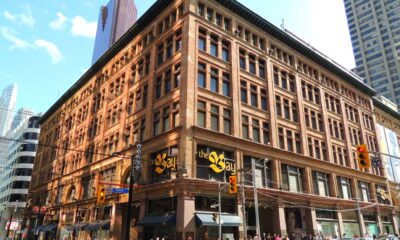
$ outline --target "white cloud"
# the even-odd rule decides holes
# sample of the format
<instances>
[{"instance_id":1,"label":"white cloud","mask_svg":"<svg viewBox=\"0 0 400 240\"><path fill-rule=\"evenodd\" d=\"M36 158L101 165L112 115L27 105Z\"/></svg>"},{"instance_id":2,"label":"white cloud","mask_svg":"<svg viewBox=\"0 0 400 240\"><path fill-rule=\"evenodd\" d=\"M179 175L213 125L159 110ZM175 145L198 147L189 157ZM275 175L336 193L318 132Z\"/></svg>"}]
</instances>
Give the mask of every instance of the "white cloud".
<instances>
[{"instance_id":1,"label":"white cloud","mask_svg":"<svg viewBox=\"0 0 400 240\"><path fill-rule=\"evenodd\" d=\"M28 26L33 27L35 23L35 21L34 17L30 14L21 14L20 17L22 23Z\"/></svg>"},{"instance_id":2,"label":"white cloud","mask_svg":"<svg viewBox=\"0 0 400 240\"><path fill-rule=\"evenodd\" d=\"M4 17L9 21L14 22L12 23L17 23L25 25L32 27L34 26L36 20L35 19L32 15L30 11L28 13L24 14L13 14L6 10L3 13Z\"/></svg>"},{"instance_id":3,"label":"white cloud","mask_svg":"<svg viewBox=\"0 0 400 240\"><path fill-rule=\"evenodd\" d=\"M57 19L53 21L51 21L49 25L50 25L51 28L56 30L60 30L64 28L67 21L67 17L66 17L60 12L58 12L57 15Z\"/></svg>"},{"instance_id":4,"label":"white cloud","mask_svg":"<svg viewBox=\"0 0 400 240\"><path fill-rule=\"evenodd\" d=\"M94 38L96 34L97 23L95 21L91 22L89 22L82 17L81 16L77 16L73 18L72 21L71 33L76 36L82 36L92 38Z\"/></svg>"},{"instance_id":5,"label":"white cloud","mask_svg":"<svg viewBox=\"0 0 400 240\"><path fill-rule=\"evenodd\" d=\"M0 27L0 35L3 36L4 39L12 43L12 44L10 47L11 50L17 48L24 49L29 47L30 45L28 42L15 36L15 31L6 27Z\"/></svg>"},{"instance_id":6,"label":"white cloud","mask_svg":"<svg viewBox=\"0 0 400 240\"><path fill-rule=\"evenodd\" d=\"M62 55L58 47L53 43L45 40L39 39L35 41L35 44L37 47L45 49L50 56L52 60L52 63L55 64L59 63L62 57Z\"/></svg>"},{"instance_id":7,"label":"white cloud","mask_svg":"<svg viewBox=\"0 0 400 240\"><path fill-rule=\"evenodd\" d=\"M8 20L13 22L15 21L17 17L6 10L4 12L4 17Z\"/></svg>"}]
</instances>

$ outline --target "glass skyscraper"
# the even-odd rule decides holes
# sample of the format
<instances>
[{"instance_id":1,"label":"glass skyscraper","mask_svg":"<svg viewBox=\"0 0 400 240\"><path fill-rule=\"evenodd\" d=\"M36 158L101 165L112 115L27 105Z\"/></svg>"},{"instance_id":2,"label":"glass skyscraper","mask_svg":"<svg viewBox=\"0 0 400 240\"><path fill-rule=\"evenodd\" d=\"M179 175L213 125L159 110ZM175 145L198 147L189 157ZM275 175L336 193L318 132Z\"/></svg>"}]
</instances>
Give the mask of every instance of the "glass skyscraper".
<instances>
[{"instance_id":1,"label":"glass skyscraper","mask_svg":"<svg viewBox=\"0 0 400 240\"><path fill-rule=\"evenodd\" d=\"M100 10L97 29L95 43L92 60L92 65L116 42L136 21L137 17L137 10L135 5L134 0L110 0L106 6L102 6Z\"/></svg>"},{"instance_id":2,"label":"glass skyscraper","mask_svg":"<svg viewBox=\"0 0 400 240\"><path fill-rule=\"evenodd\" d=\"M344 0L345 7L356 64L356 73L362 77L366 83L376 90L378 94L383 96L400 105L400 65L399 61L400 53L400 0Z\"/></svg>"},{"instance_id":3,"label":"glass skyscraper","mask_svg":"<svg viewBox=\"0 0 400 240\"><path fill-rule=\"evenodd\" d=\"M15 108L17 96L17 86L16 84L12 84L5 88L0 98L0 136L5 136L9 130L10 130L13 119Z\"/></svg>"}]
</instances>

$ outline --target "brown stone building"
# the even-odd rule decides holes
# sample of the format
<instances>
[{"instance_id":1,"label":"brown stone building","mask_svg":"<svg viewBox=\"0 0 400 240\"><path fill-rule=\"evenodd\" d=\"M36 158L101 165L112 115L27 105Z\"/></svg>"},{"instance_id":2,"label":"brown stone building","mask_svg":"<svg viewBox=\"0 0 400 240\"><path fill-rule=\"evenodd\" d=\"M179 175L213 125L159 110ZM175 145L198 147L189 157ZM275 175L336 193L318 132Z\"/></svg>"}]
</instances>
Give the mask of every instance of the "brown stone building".
<instances>
[{"instance_id":1,"label":"brown stone building","mask_svg":"<svg viewBox=\"0 0 400 240\"><path fill-rule=\"evenodd\" d=\"M254 235L256 227L251 165L252 159L256 162L254 173L258 200L260 229L261 233L293 234L297 238L306 233L328 236L373 234L378 231L396 233L398 229L393 206L390 200L383 200L378 193L380 188L387 192L388 184L384 169L375 168L360 172L355 155L357 144L367 143L371 152L378 152L372 98L374 91L362 83L360 78L339 66L286 32L279 29L234 0L159 0L138 20L136 24L53 105L41 119L41 145L36 158L30 191L33 206L47 206L46 214L38 216L39 227L35 230L43 235L57 234L62 237L72 233L81 238L100 236L121 239L127 227L123 220L127 210L127 194L107 194L105 205L96 205L95 192L99 181L122 185L127 182L130 162L128 157L135 153L136 142L143 144L143 163L139 186L134 193L132 237L142 239L160 238L179 239L216 239L218 235L217 224L212 220L213 206L218 200L218 182L222 182L222 228L224 239L237 239L244 236L245 226L249 235ZM229 194L226 189L228 176L244 174L245 215L241 194ZM31 214L33 223L36 216Z\"/></svg>"}]
</instances>

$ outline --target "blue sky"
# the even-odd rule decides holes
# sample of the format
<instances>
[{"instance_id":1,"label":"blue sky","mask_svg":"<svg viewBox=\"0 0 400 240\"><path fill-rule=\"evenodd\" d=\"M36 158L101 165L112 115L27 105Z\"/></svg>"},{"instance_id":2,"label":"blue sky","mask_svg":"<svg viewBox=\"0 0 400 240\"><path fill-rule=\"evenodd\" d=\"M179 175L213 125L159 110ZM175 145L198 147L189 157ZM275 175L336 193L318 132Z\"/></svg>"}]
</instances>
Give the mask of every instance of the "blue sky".
<instances>
[{"instance_id":1,"label":"blue sky","mask_svg":"<svg viewBox=\"0 0 400 240\"><path fill-rule=\"evenodd\" d=\"M2 0L0 4L0 91L6 86L14 82L17 83L19 89L17 101L17 107L27 107L36 112L45 112L90 66L94 42L94 38L100 6L106 4L107 0L63 0L41 1L19 0ZM274 24L280 26L283 18L286 28L347 68L354 68L354 62L344 9L342 0L240 0L240 2ZM140 17L156 0L135 0Z\"/></svg>"}]
</instances>

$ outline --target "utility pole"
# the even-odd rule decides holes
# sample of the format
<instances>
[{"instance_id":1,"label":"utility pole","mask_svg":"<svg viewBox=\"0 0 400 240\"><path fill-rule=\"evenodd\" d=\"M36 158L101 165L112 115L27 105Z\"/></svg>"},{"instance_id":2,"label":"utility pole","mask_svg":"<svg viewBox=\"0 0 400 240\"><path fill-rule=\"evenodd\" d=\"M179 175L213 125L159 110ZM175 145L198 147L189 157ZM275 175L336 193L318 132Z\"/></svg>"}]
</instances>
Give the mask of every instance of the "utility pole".
<instances>
[{"instance_id":1,"label":"utility pole","mask_svg":"<svg viewBox=\"0 0 400 240\"><path fill-rule=\"evenodd\" d=\"M219 209L218 212L219 212L218 215L219 233L219 240L222 240L222 233L221 216L221 185L219 180L218 182L218 208Z\"/></svg>"},{"instance_id":2,"label":"utility pole","mask_svg":"<svg viewBox=\"0 0 400 240\"><path fill-rule=\"evenodd\" d=\"M245 201L245 197L244 180L244 171L243 171L240 173L241 177L241 187L242 203L242 207L243 221L244 239L247 239L247 227L246 218Z\"/></svg>"},{"instance_id":3,"label":"utility pole","mask_svg":"<svg viewBox=\"0 0 400 240\"><path fill-rule=\"evenodd\" d=\"M255 165L255 159L253 158L251 158L252 166L252 179L253 185L254 203L255 210L256 224L256 234L258 239L260 239L260 232L259 215L258 197L257 190L256 182Z\"/></svg>"},{"instance_id":4,"label":"utility pole","mask_svg":"<svg viewBox=\"0 0 400 240\"><path fill-rule=\"evenodd\" d=\"M130 238L130 228L131 212L131 208L133 197L133 188L135 171L138 175L141 169L141 165L142 151L141 153L142 146L141 144L137 144L136 151L136 156L134 155L131 156L131 166L129 183L128 202L128 210L126 216L126 224L127 222L126 231L125 240L129 240Z\"/></svg>"}]
</instances>

